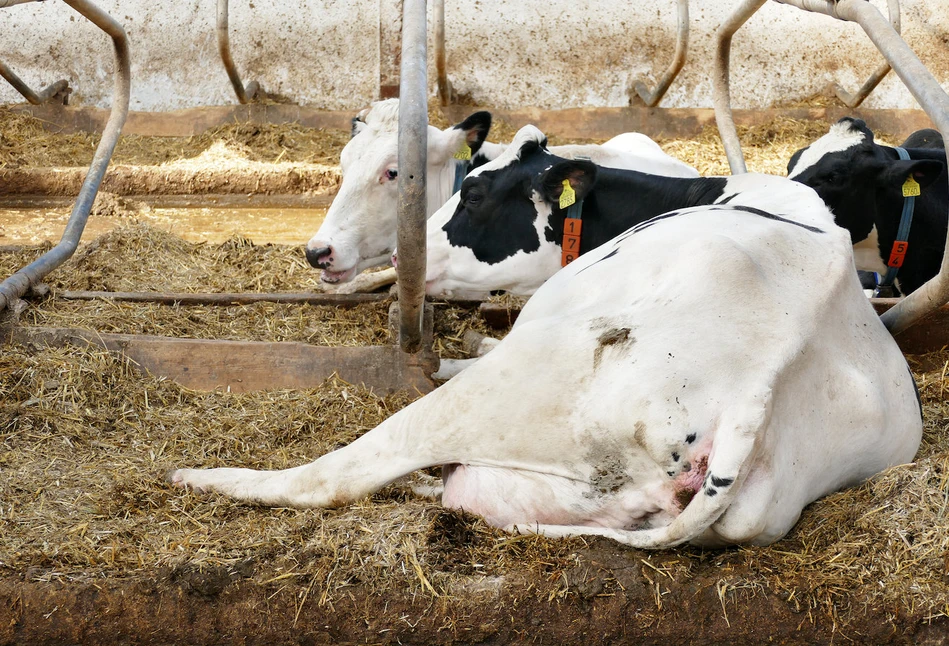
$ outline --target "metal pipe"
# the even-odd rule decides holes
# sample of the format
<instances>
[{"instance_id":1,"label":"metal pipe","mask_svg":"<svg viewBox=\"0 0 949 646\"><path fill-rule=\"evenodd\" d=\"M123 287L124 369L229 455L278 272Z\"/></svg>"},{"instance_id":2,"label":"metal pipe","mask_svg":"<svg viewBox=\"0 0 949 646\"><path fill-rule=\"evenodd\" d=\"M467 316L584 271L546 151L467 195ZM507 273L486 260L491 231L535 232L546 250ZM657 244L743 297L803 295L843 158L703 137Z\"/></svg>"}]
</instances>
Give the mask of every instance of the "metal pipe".
<instances>
[{"instance_id":1,"label":"metal pipe","mask_svg":"<svg viewBox=\"0 0 949 646\"><path fill-rule=\"evenodd\" d=\"M884 61L870 76L860 88L853 93L848 92L840 83L835 84L835 94L848 108L857 108L883 79L892 67ZM889 20L898 35L901 30L901 20L899 0L887 0Z\"/></svg>"},{"instance_id":2,"label":"metal pipe","mask_svg":"<svg viewBox=\"0 0 949 646\"><path fill-rule=\"evenodd\" d=\"M688 0L678 0L677 9L677 38L673 61L667 69L654 90L649 90L648 86L641 80L634 83L634 89L647 107L655 107L662 99L669 87L684 65L687 53L689 34L689 15Z\"/></svg>"},{"instance_id":3,"label":"metal pipe","mask_svg":"<svg viewBox=\"0 0 949 646\"><path fill-rule=\"evenodd\" d=\"M402 350L411 353L420 352L422 345L422 329L425 295L424 282L426 266L426 181L428 116L427 111L427 52L426 33L427 29L426 0L405 0L403 8L398 147L398 187L399 193L397 239L399 254L398 271L399 337Z\"/></svg>"},{"instance_id":4,"label":"metal pipe","mask_svg":"<svg viewBox=\"0 0 949 646\"><path fill-rule=\"evenodd\" d=\"M257 97L259 90L259 84L254 80L244 85L231 55L229 39L229 11L228 0L217 0L217 36L219 53L227 73L238 99L241 104L247 104L253 102Z\"/></svg>"},{"instance_id":5,"label":"metal pipe","mask_svg":"<svg viewBox=\"0 0 949 646\"><path fill-rule=\"evenodd\" d=\"M435 59L436 65L438 93L441 107L451 104L451 85L447 75L447 65L445 45L445 13L444 0L434 0L433 8Z\"/></svg>"},{"instance_id":6,"label":"metal pipe","mask_svg":"<svg viewBox=\"0 0 949 646\"><path fill-rule=\"evenodd\" d=\"M13 72L11 68L4 63L0 61L0 75L33 105L39 105L45 103L55 96L68 89L68 82L65 80L59 80L39 92L35 92Z\"/></svg>"},{"instance_id":7,"label":"metal pipe","mask_svg":"<svg viewBox=\"0 0 949 646\"><path fill-rule=\"evenodd\" d=\"M76 250L95 197L128 114L131 82L129 43L125 32L121 25L89 0L62 0L108 34L113 40L115 55L113 105L99 144L76 201L60 242L38 259L17 272L0 284L0 311L11 305L27 292L31 286L38 285L46 275L64 263Z\"/></svg>"},{"instance_id":8,"label":"metal pipe","mask_svg":"<svg viewBox=\"0 0 949 646\"><path fill-rule=\"evenodd\" d=\"M877 9L864 0L840 0L836 7L839 18L858 23L885 57L899 77L926 112L944 138L949 138L949 97L937 81L912 50ZM880 317L892 334L897 334L910 326L921 317L949 301L949 253L944 252L941 266L938 274ZM949 234L945 244L949 248Z\"/></svg>"},{"instance_id":9,"label":"metal pipe","mask_svg":"<svg viewBox=\"0 0 949 646\"><path fill-rule=\"evenodd\" d=\"M712 76L713 86L713 104L718 128L732 174L739 174L747 172L736 128L733 119L730 101L729 78L729 64L731 41L733 36L742 25L764 4L767 0L743 0L739 6L719 29L717 33L717 46L714 71Z\"/></svg>"}]
</instances>

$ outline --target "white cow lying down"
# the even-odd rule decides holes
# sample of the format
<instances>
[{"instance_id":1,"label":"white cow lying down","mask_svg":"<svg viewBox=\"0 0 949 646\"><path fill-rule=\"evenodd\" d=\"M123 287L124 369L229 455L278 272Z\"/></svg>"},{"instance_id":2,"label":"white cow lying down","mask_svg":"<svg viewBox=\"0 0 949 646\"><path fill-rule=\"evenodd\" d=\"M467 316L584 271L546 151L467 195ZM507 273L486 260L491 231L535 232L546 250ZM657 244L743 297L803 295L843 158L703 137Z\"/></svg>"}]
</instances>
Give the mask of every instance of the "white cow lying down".
<instances>
[{"instance_id":1,"label":"white cow lying down","mask_svg":"<svg viewBox=\"0 0 949 646\"><path fill-rule=\"evenodd\" d=\"M177 470L168 475L172 483L267 505L327 508L350 503L417 469L443 464L443 505L482 515L492 525L553 536L597 534L637 547L658 548L688 542L709 547L737 543L768 544L786 535L809 502L913 458L921 439L921 413L914 382L902 354L864 296L854 271L850 239L810 188L776 177L771 212L746 206L714 205L671 212L642 223L573 262L544 284L528 302L512 331L496 348L451 381L397 413L349 445L306 465L280 471L239 469Z\"/></svg>"}]
</instances>

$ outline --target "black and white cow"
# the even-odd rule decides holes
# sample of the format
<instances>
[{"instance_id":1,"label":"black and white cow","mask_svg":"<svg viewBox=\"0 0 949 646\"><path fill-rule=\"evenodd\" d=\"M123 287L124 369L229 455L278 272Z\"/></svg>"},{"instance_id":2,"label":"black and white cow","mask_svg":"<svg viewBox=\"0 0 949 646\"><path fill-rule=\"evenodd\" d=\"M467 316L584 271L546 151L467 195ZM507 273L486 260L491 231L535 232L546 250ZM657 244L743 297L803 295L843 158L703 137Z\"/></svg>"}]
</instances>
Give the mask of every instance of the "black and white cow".
<instances>
[{"instance_id":1,"label":"black and white cow","mask_svg":"<svg viewBox=\"0 0 949 646\"><path fill-rule=\"evenodd\" d=\"M913 380L901 352L862 293L854 271L850 238L811 189L781 177L768 186L770 209L730 202L666 212L620 234L562 269L529 300L513 328L497 347L455 378L394 415L347 446L305 465L274 471L229 468L176 470L168 475L172 484L272 506L329 507L349 504L416 470L441 464L444 483L441 504L482 515L491 525L551 536L602 535L636 547L661 548L688 542L699 545L768 544L787 534L809 502L912 459L921 440L922 420Z\"/></svg>"},{"instance_id":2,"label":"black and white cow","mask_svg":"<svg viewBox=\"0 0 949 646\"><path fill-rule=\"evenodd\" d=\"M784 178L752 174L729 177L671 178L627 170L603 168L589 161L564 159L547 150L543 133L531 125L520 129L506 152L470 173L459 192L427 222L427 292L434 297L478 297L498 289L517 295L530 295L562 267L564 222L568 211L558 205L564 180L568 180L583 208L579 253L586 253L632 226L669 210L716 203L733 203L768 209L782 206L773 198L774 187L787 183Z\"/></svg>"},{"instance_id":3,"label":"black and white cow","mask_svg":"<svg viewBox=\"0 0 949 646\"><path fill-rule=\"evenodd\" d=\"M312 266L322 269L321 279L328 284L347 283L365 269L388 265L397 240L398 98L375 103L359 114L353 123L353 136L341 153L342 184L319 229L306 246L306 257ZM429 126L427 130L427 216L431 215L455 193L455 173L461 161L455 155L461 151L471 156L471 166L475 167L501 153L507 146L484 141L492 124L489 112L476 112L457 125L444 130ZM697 177L698 171L663 152L655 142L640 133L624 133L601 145L570 145L556 148L563 157L587 157L603 165L621 168L649 169L658 174L681 177ZM393 272L388 275L388 281L393 283L395 277Z\"/></svg>"},{"instance_id":4,"label":"black and white cow","mask_svg":"<svg viewBox=\"0 0 949 646\"><path fill-rule=\"evenodd\" d=\"M910 176L920 186L920 194L916 199L908 243L895 283L904 294L914 291L938 272L945 247L949 209L949 182L946 171L946 154L943 148L907 148L910 159L900 160L896 149L875 143L873 133L861 119L843 118L831 127L828 133L807 147L794 153L788 165L788 177L813 188L833 211L837 224L850 231L855 250L854 255L857 269L885 274L897 236L904 203L902 187ZM923 132L910 137L909 142L933 140Z\"/></svg>"}]
</instances>

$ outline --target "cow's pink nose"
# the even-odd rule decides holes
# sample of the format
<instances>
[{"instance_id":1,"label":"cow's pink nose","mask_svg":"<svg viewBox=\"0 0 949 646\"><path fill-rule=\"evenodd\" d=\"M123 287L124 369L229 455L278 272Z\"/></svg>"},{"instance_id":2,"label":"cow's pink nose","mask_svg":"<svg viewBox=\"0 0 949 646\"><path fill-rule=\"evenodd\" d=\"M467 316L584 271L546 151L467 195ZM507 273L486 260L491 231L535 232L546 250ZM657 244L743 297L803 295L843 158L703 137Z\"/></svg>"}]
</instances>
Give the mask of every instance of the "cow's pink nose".
<instances>
[{"instance_id":1,"label":"cow's pink nose","mask_svg":"<svg viewBox=\"0 0 949 646\"><path fill-rule=\"evenodd\" d=\"M397 268L397 261L398 263L397 257L397 253L393 253L391 257L391 262L392 266Z\"/></svg>"}]
</instances>

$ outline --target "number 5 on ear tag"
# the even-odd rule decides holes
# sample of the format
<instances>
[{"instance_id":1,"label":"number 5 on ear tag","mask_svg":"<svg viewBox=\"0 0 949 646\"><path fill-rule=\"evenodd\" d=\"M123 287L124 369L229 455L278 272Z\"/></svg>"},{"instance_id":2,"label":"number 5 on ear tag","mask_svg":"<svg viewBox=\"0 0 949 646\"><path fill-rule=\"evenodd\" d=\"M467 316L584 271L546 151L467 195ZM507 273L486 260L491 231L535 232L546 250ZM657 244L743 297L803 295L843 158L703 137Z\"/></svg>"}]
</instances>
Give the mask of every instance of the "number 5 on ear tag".
<instances>
[{"instance_id":1,"label":"number 5 on ear tag","mask_svg":"<svg viewBox=\"0 0 949 646\"><path fill-rule=\"evenodd\" d=\"M563 190L559 199L559 206L561 209L565 209L576 202L576 194L568 179L563 179Z\"/></svg>"}]
</instances>

